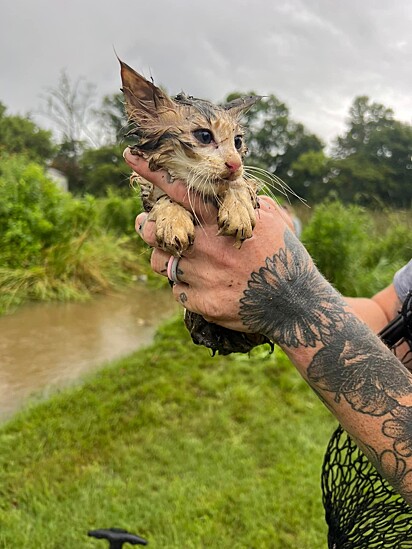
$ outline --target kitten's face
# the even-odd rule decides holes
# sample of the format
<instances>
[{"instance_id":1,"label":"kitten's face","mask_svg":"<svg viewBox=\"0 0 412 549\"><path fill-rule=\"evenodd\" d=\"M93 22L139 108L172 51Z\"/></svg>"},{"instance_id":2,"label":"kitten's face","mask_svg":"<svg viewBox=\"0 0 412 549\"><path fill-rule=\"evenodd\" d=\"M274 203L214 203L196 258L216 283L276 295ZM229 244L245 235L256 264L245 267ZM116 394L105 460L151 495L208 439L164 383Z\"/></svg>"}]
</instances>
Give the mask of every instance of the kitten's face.
<instances>
[{"instance_id":1,"label":"kitten's face","mask_svg":"<svg viewBox=\"0 0 412 549\"><path fill-rule=\"evenodd\" d=\"M243 140L243 132L235 116L222 108L197 100L194 106L177 104L173 117L173 124L180 130L180 134L173 141L173 154L166 161L175 176L187 181L190 186L202 191L207 191L207 187L212 184L233 181L242 176L243 170L243 158L247 150Z\"/></svg>"},{"instance_id":2,"label":"kitten's face","mask_svg":"<svg viewBox=\"0 0 412 549\"><path fill-rule=\"evenodd\" d=\"M247 150L243 140L243 133L238 121L241 113L259 98L239 99L223 108L205 101L180 94L174 99L170 98L161 90L143 78L121 61L123 87L129 119L136 127L134 133L138 138L137 149L145 154L152 164L165 169L175 178L182 179L192 188L208 196L216 194L216 186L228 185L241 177L243 173L243 158Z\"/></svg>"}]
</instances>

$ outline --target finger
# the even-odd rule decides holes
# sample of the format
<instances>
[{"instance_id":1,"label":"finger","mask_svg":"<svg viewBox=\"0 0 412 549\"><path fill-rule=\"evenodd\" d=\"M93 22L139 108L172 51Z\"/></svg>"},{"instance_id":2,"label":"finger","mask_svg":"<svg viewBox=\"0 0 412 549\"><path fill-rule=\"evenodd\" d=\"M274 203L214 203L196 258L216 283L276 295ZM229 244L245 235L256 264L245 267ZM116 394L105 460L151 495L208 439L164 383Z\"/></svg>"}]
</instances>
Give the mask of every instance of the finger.
<instances>
[{"instance_id":1,"label":"finger","mask_svg":"<svg viewBox=\"0 0 412 549\"><path fill-rule=\"evenodd\" d=\"M136 217L135 224L135 228L140 237L150 246L153 247L156 245L156 236L155 234L156 230L155 221L148 221L148 214L143 212Z\"/></svg>"},{"instance_id":2,"label":"finger","mask_svg":"<svg viewBox=\"0 0 412 549\"><path fill-rule=\"evenodd\" d=\"M151 258L151 267L153 271L160 275L167 277L167 268L170 257L171 257L169 253L159 249L155 249L152 253Z\"/></svg>"},{"instance_id":3,"label":"finger","mask_svg":"<svg viewBox=\"0 0 412 549\"><path fill-rule=\"evenodd\" d=\"M141 234L143 230L144 224L146 223L148 216L148 214L144 212L142 212L136 217L135 222L135 229L138 234Z\"/></svg>"},{"instance_id":4,"label":"finger","mask_svg":"<svg viewBox=\"0 0 412 549\"><path fill-rule=\"evenodd\" d=\"M213 322L213 319L205 313L203 301L198 291L183 283L177 283L173 285L172 290L175 300L179 303L184 307L193 313L196 313L202 316L205 320L209 322Z\"/></svg>"},{"instance_id":5,"label":"finger","mask_svg":"<svg viewBox=\"0 0 412 549\"><path fill-rule=\"evenodd\" d=\"M187 186L180 180L172 181L168 173L164 170L152 171L149 168L148 162L140 156L131 153L130 148L128 148L124 151L123 156L128 165L141 176L149 181L161 189L175 201L179 203L187 209L194 212L197 217L204 223L212 223L216 220L217 210L211 203L206 203L198 194L188 190Z\"/></svg>"},{"instance_id":6,"label":"finger","mask_svg":"<svg viewBox=\"0 0 412 549\"><path fill-rule=\"evenodd\" d=\"M169 275L169 270L170 268L179 283L186 283L185 274L185 268L182 266L184 265L188 266L188 262L182 258L177 258L170 255L170 253L157 249L152 252L151 258L151 267L153 271L163 276L167 276L169 279L173 279L175 277ZM176 262L173 270L169 264L170 260ZM172 281L176 283L176 279Z\"/></svg>"},{"instance_id":7,"label":"finger","mask_svg":"<svg viewBox=\"0 0 412 549\"><path fill-rule=\"evenodd\" d=\"M172 291L175 298L180 304L191 311L195 313L201 313L196 306L196 300L192 299L194 293L189 286L183 283L178 283L173 285Z\"/></svg>"}]
</instances>

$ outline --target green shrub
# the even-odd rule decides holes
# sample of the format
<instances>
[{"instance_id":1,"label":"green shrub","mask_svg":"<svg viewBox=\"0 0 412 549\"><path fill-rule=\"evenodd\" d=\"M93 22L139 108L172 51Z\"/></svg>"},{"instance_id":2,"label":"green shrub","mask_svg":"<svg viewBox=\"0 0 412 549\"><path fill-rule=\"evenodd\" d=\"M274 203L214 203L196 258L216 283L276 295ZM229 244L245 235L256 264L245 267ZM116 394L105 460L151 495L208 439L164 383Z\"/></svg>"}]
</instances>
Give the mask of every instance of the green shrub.
<instances>
[{"instance_id":1,"label":"green shrub","mask_svg":"<svg viewBox=\"0 0 412 549\"><path fill-rule=\"evenodd\" d=\"M388 215L386 222L386 230L380 230L376 231L370 245L368 257L370 266L375 264L383 259L390 263L405 263L410 260L412 253L411 230L406 224L399 220L399 216L393 213Z\"/></svg>"},{"instance_id":2,"label":"green shrub","mask_svg":"<svg viewBox=\"0 0 412 549\"><path fill-rule=\"evenodd\" d=\"M370 238L370 233L372 229L372 223L370 218L362 208L353 205L345 206L336 200L335 202L326 202L316 207L308 225L304 229L302 239L323 275L338 288L341 292L353 295L361 266Z\"/></svg>"},{"instance_id":3,"label":"green shrub","mask_svg":"<svg viewBox=\"0 0 412 549\"><path fill-rule=\"evenodd\" d=\"M134 231L134 217L139 209L134 199L121 199L113 194L105 202L90 196L74 199L71 194L62 192L46 176L42 167L22 156L3 157L0 164L0 314L29 299L43 300L50 299L68 300L88 297L91 293L102 292L132 279L141 272L146 262L148 268L147 253L141 253L145 247Z\"/></svg>"},{"instance_id":4,"label":"green shrub","mask_svg":"<svg viewBox=\"0 0 412 549\"><path fill-rule=\"evenodd\" d=\"M102 226L118 235L135 235L134 223L136 216L142 209L140 199L138 194L131 190L132 196L127 198L110 188L107 193L107 197L99 200L99 222Z\"/></svg>"},{"instance_id":5,"label":"green shrub","mask_svg":"<svg viewBox=\"0 0 412 549\"><path fill-rule=\"evenodd\" d=\"M1 236L0 259L0 265L12 268L22 268L40 264L42 260L42 250L57 243L70 238L71 234L70 227L66 225L64 213L66 206L67 199L54 183L47 178L42 167L34 162L27 162L25 157L13 156L2 160L0 166L0 232Z\"/></svg>"},{"instance_id":6,"label":"green shrub","mask_svg":"<svg viewBox=\"0 0 412 549\"><path fill-rule=\"evenodd\" d=\"M395 272L412 257L412 245L410 239L410 228L394 212L386 214L383 222L381 211L378 216L355 205L345 206L338 201L328 202L318 205L302 234L302 239L320 270L345 296L370 296L381 290L391 282Z\"/></svg>"}]
</instances>

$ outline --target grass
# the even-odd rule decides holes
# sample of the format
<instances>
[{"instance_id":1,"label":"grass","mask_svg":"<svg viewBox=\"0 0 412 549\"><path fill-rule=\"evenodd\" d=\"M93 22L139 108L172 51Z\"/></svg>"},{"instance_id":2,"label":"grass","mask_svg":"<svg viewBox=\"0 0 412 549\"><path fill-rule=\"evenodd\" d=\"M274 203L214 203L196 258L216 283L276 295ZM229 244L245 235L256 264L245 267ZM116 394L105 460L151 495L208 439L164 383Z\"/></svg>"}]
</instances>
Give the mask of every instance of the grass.
<instances>
[{"instance_id":1,"label":"grass","mask_svg":"<svg viewBox=\"0 0 412 549\"><path fill-rule=\"evenodd\" d=\"M0 264L0 313L10 313L19 306L29 301L78 301L91 299L92 295L106 293L113 289L120 289L132 283L140 276L153 279L149 266L149 251L144 248L137 239L115 237L113 234L103 234L90 238L85 234L50 248L45 255L43 264L24 268L9 268Z\"/></svg>"},{"instance_id":2,"label":"grass","mask_svg":"<svg viewBox=\"0 0 412 549\"><path fill-rule=\"evenodd\" d=\"M318 549L326 547L326 531L321 503L320 474L323 452L335 424L280 350L269 356L266 349L255 351L250 358L242 355L212 358L207 350L191 344L179 318L162 326L151 346L105 368L78 387L63 392L20 413L0 429L0 548L103 548L103 543L85 536L89 529L114 526L126 528L148 539L152 548L240 548Z\"/></svg>"}]
</instances>

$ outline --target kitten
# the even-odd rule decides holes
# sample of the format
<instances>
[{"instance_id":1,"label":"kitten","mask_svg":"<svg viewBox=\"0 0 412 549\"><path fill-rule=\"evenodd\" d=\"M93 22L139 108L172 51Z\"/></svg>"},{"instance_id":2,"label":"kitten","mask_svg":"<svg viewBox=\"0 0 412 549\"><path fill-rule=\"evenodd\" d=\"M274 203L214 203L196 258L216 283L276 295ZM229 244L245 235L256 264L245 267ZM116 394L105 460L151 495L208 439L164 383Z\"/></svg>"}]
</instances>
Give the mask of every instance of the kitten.
<instances>
[{"instance_id":1,"label":"kitten","mask_svg":"<svg viewBox=\"0 0 412 549\"><path fill-rule=\"evenodd\" d=\"M257 196L257 181L243 177L243 159L247 151L239 121L241 114L260 98L255 96L237 99L222 107L181 93L172 98L120 60L121 67L122 89L125 97L126 110L133 129L128 135L135 135L138 141L131 151L148 159L151 170L165 169L172 179L179 179L187 183L188 188L201 194L205 201L213 201L218 209L219 234L233 237L235 246L240 247L243 241L252 236L256 220ZM160 248L178 257L193 243L195 220L192 213L173 201L164 193L149 182L134 174L131 179L138 182L141 188L143 205L151 220L155 221L157 243ZM246 352L256 345L268 341L265 337L255 334L242 334L206 322L201 316L186 311L185 321L194 341L222 354L233 352Z\"/></svg>"},{"instance_id":2,"label":"kitten","mask_svg":"<svg viewBox=\"0 0 412 549\"><path fill-rule=\"evenodd\" d=\"M251 237L255 222L255 217L257 182L243 179L243 159L247 151L243 138L243 131L239 124L240 115L257 101L259 97L249 97L231 102L222 108L207 101L187 96L182 93L172 99L164 92L121 61L121 75L128 117L134 126L132 133L139 139L133 150L149 159L151 169L165 169L173 179L180 179L186 182L188 188L201 193L205 200L213 200L218 208L218 222L220 234L235 237L235 245L239 247L244 240ZM172 202L146 181L142 188L145 208L150 210L150 218L156 222L156 234L158 245L177 257L188 248L194 238L194 220L192 214L179 205Z\"/></svg>"}]
</instances>

